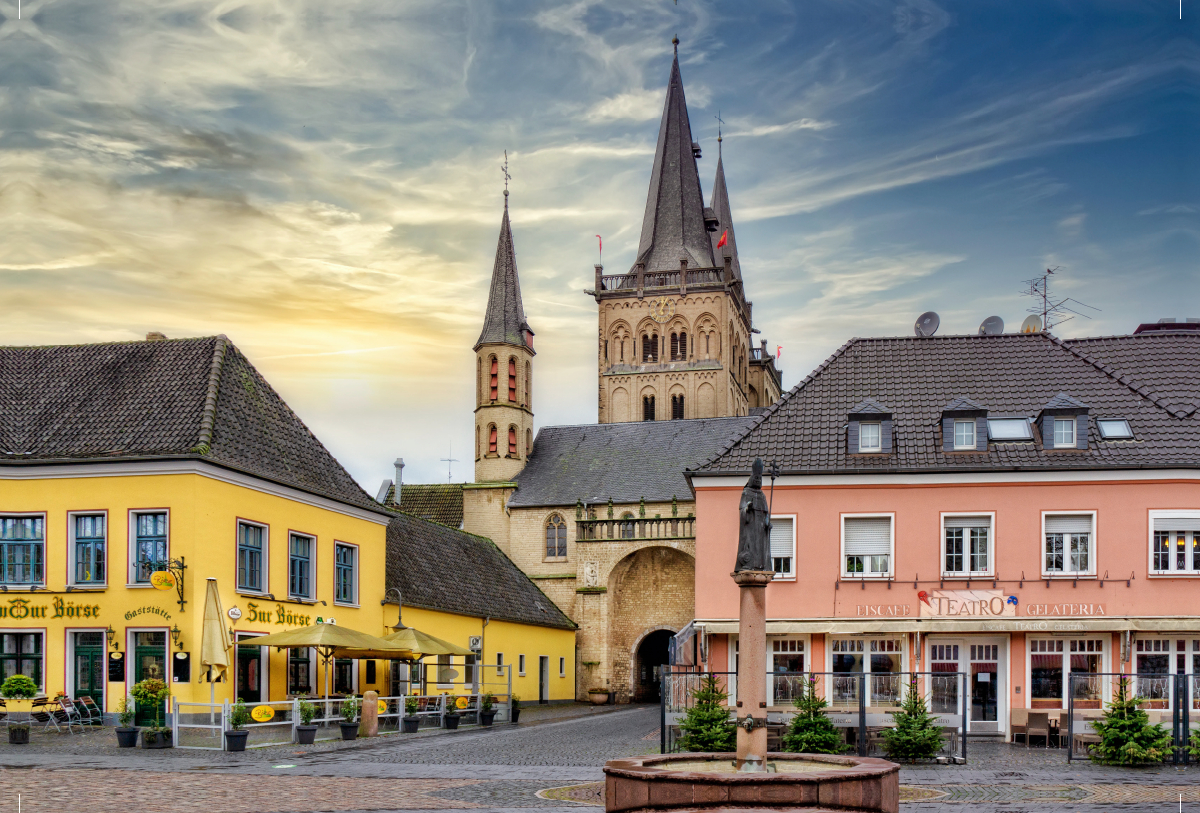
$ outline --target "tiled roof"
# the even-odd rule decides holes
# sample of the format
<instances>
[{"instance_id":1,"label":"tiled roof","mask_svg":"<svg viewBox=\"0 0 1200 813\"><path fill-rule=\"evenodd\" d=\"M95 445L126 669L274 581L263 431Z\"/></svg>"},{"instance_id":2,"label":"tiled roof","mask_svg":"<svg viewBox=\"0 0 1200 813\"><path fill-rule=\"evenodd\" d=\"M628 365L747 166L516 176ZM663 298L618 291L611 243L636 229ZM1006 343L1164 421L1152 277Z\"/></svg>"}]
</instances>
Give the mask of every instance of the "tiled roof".
<instances>
[{"instance_id":1,"label":"tiled roof","mask_svg":"<svg viewBox=\"0 0 1200 813\"><path fill-rule=\"evenodd\" d=\"M1056 394L1053 398L1042 407L1045 410L1087 409L1087 405L1067 394L1061 392Z\"/></svg>"},{"instance_id":2,"label":"tiled roof","mask_svg":"<svg viewBox=\"0 0 1200 813\"><path fill-rule=\"evenodd\" d=\"M387 588L400 588L403 604L465 615L498 619L573 630L576 626L491 540L401 513L388 524L386 578Z\"/></svg>"},{"instance_id":3,"label":"tiled roof","mask_svg":"<svg viewBox=\"0 0 1200 813\"><path fill-rule=\"evenodd\" d=\"M943 412L986 411L983 406L968 398L958 397L943 407Z\"/></svg>"},{"instance_id":4,"label":"tiled roof","mask_svg":"<svg viewBox=\"0 0 1200 813\"><path fill-rule=\"evenodd\" d=\"M377 512L382 512L291 410L238 349L223 336L201 338L86 345L0 348L0 466L31 463L169 458L196 458Z\"/></svg>"},{"instance_id":5,"label":"tiled roof","mask_svg":"<svg viewBox=\"0 0 1200 813\"><path fill-rule=\"evenodd\" d=\"M864 473L897 471L1058 470L1145 467L1195 467L1200 464L1200 423L1172 412L1159 392L1179 391L1166 370L1155 371L1156 389L1138 383L1139 370L1132 364L1120 371L1100 366L1072 344L1044 334L853 339L775 404L744 436L731 442L698 469L701 474L746 473L756 457L777 462L783 471L795 473ZM1042 450L1037 442L991 443L986 453L943 452L940 431L941 410L954 398L965 397L984 406L993 414L1034 417L1060 393L1089 406L1090 424L1088 449L1067 453ZM860 400L875 395L893 408L895 453L876 455L848 455L845 439L847 416ZM1095 418L1127 417L1135 435L1134 441L1102 441L1095 429ZM1200 342L1180 336L1169 349L1183 370L1196 369Z\"/></svg>"},{"instance_id":6,"label":"tiled roof","mask_svg":"<svg viewBox=\"0 0 1200 813\"><path fill-rule=\"evenodd\" d=\"M525 318L515 257L515 249L510 225L506 191L505 205L495 259L484 323L475 349L484 344L500 343L529 347L524 331L531 332Z\"/></svg>"},{"instance_id":7,"label":"tiled roof","mask_svg":"<svg viewBox=\"0 0 1200 813\"><path fill-rule=\"evenodd\" d=\"M1187 414L1200 420L1200 332L1157 332L1129 335L1065 340L1068 346L1129 382L1132 387L1154 393L1155 399L1162 399L1172 412Z\"/></svg>"},{"instance_id":8,"label":"tiled roof","mask_svg":"<svg viewBox=\"0 0 1200 813\"><path fill-rule=\"evenodd\" d=\"M395 501L395 484L389 485L383 503L388 508L454 528L461 528L463 521L463 484L415 484L403 483L400 504Z\"/></svg>"},{"instance_id":9,"label":"tiled roof","mask_svg":"<svg viewBox=\"0 0 1200 813\"><path fill-rule=\"evenodd\" d=\"M848 414L875 414L886 415L891 413L891 410L881 404L877 401L871 398L866 398L861 401L850 409Z\"/></svg>"},{"instance_id":10,"label":"tiled roof","mask_svg":"<svg viewBox=\"0 0 1200 813\"><path fill-rule=\"evenodd\" d=\"M539 430L529 462L515 479L519 487L507 503L514 507L574 505L579 499L590 504L612 501L616 503L665 502L675 497L690 501L693 495L683 472L712 456L720 447L741 434L757 419L750 417L737 417L550 427Z\"/></svg>"}]
</instances>

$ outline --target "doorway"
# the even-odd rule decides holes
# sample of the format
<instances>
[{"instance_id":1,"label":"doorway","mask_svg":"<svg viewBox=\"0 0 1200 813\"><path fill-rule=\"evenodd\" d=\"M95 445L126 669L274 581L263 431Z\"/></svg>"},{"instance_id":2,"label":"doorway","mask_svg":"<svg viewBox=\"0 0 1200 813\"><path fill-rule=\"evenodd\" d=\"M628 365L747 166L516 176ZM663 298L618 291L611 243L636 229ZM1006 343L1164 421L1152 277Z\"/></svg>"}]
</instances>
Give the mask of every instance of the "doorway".
<instances>
[{"instance_id":1,"label":"doorway","mask_svg":"<svg viewBox=\"0 0 1200 813\"><path fill-rule=\"evenodd\" d=\"M970 670L969 675L971 698L970 728L976 733L994 733L999 731L998 705L999 701L998 687L1000 682L999 667L999 644L970 644Z\"/></svg>"},{"instance_id":2,"label":"doorway","mask_svg":"<svg viewBox=\"0 0 1200 813\"><path fill-rule=\"evenodd\" d=\"M549 702L549 656L539 656L539 703L544 704Z\"/></svg>"},{"instance_id":3,"label":"doorway","mask_svg":"<svg viewBox=\"0 0 1200 813\"><path fill-rule=\"evenodd\" d=\"M675 634L670 630L656 630L645 636L638 648L635 665L635 682L634 701L639 702L659 702L661 685L662 669L668 663L670 642Z\"/></svg>"},{"instance_id":4,"label":"doorway","mask_svg":"<svg viewBox=\"0 0 1200 813\"><path fill-rule=\"evenodd\" d=\"M931 712L942 714L957 714L960 710L960 703L965 699L967 707L967 729L973 735L991 735L1003 733L1006 729L1008 708L1006 682L1007 660L1003 639L977 639L933 639L929 641L929 665L932 673ZM961 698L961 678L956 673L966 673L966 698ZM938 673L945 673L945 678L938 677Z\"/></svg>"},{"instance_id":5,"label":"doorway","mask_svg":"<svg viewBox=\"0 0 1200 813\"><path fill-rule=\"evenodd\" d=\"M239 639L237 649L237 663L236 672L237 676L236 697L248 704L257 704L262 702L263 662L262 648L248 643L253 637L248 636Z\"/></svg>"},{"instance_id":6,"label":"doorway","mask_svg":"<svg viewBox=\"0 0 1200 813\"><path fill-rule=\"evenodd\" d=\"M105 637L104 632L94 631L72 633L73 661L72 688L74 698L89 696L104 711L104 701Z\"/></svg>"},{"instance_id":7,"label":"doorway","mask_svg":"<svg viewBox=\"0 0 1200 813\"><path fill-rule=\"evenodd\" d=\"M134 632L134 673L133 678L135 683L152 678L168 682L165 668L167 659L167 633L163 631ZM146 726L153 725L156 719L161 723L165 720L165 699L156 705L140 703L136 704L135 725Z\"/></svg>"}]
</instances>

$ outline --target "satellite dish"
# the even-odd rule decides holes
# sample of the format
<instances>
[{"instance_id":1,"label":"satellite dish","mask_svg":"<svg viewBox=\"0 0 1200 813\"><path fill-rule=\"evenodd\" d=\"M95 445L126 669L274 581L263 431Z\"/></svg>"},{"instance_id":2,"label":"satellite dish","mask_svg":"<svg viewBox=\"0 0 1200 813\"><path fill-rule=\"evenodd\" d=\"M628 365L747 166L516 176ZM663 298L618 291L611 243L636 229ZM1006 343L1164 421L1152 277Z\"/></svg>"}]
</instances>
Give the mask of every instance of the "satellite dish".
<instances>
[{"instance_id":1,"label":"satellite dish","mask_svg":"<svg viewBox=\"0 0 1200 813\"><path fill-rule=\"evenodd\" d=\"M929 311L918 317L914 327L914 331L917 336L926 337L933 336L936 332L940 324L940 318L936 312Z\"/></svg>"},{"instance_id":2,"label":"satellite dish","mask_svg":"<svg viewBox=\"0 0 1200 813\"><path fill-rule=\"evenodd\" d=\"M1002 318L998 316L989 316L980 324L979 331L979 335L998 335L1004 333L1004 323Z\"/></svg>"},{"instance_id":3,"label":"satellite dish","mask_svg":"<svg viewBox=\"0 0 1200 813\"><path fill-rule=\"evenodd\" d=\"M1036 333L1042 331L1042 323L1041 318L1035 314L1027 317L1023 322L1021 326L1021 333Z\"/></svg>"}]
</instances>

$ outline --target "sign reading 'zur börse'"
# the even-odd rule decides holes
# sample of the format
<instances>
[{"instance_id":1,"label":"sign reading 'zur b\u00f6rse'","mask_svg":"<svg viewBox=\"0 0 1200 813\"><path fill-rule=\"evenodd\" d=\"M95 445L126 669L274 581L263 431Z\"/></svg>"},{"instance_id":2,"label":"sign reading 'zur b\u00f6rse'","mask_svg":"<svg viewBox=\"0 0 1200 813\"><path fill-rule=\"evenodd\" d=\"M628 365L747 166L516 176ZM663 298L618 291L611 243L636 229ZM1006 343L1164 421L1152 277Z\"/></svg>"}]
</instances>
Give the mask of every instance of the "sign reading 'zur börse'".
<instances>
[{"instance_id":1,"label":"sign reading 'zur b\u00f6rse'","mask_svg":"<svg viewBox=\"0 0 1200 813\"><path fill-rule=\"evenodd\" d=\"M1012 617L1017 615L1018 601L1016 596L1006 595L1000 590L933 590L918 592L920 615L924 617Z\"/></svg>"}]
</instances>

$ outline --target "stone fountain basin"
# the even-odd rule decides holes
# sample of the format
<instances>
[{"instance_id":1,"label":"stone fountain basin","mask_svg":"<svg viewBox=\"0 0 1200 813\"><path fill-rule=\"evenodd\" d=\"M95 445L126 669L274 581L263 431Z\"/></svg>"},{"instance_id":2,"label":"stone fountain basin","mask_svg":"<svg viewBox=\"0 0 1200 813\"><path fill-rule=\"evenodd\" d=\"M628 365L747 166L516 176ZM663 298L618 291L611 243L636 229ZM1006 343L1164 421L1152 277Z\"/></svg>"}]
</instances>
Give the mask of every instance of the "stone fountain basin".
<instances>
[{"instance_id":1,"label":"stone fountain basin","mask_svg":"<svg viewBox=\"0 0 1200 813\"><path fill-rule=\"evenodd\" d=\"M875 813L897 813L899 806L899 765L881 759L825 755L782 753L768 753L766 763L774 763L775 772L737 773L732 767L736 754L683 753L612 760L606 763L606 810L610 813L637 813L641 811L699 811L806 808L811 810L868 811Z\"/></svg>"}]
</instances>

